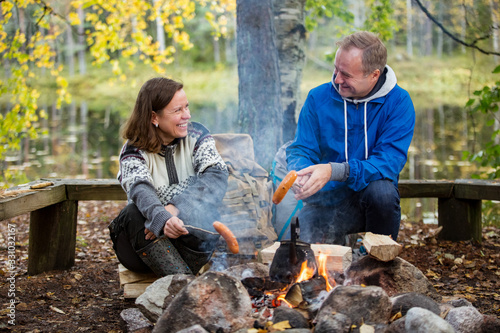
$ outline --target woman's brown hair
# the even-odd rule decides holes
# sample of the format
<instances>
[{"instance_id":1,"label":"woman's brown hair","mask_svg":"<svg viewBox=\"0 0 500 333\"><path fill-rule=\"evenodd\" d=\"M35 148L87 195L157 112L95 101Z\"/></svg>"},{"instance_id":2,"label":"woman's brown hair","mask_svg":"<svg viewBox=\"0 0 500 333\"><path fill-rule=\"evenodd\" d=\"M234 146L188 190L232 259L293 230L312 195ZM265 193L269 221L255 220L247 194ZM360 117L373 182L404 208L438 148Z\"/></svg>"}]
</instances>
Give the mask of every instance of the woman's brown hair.
<instances>
[{"instance_id":1,"label":"woman's brown hair","mask_svg":"<svg viewBox=\"0 0 500 333\"><path fill-rule=\"evenodd\" d=\"M158 153L161 149L162 141L158 133L158 129L151 122L153 111L161 115L164 108L170 103L176 92L183 88L183 84L174 80L162 77L158 77L149 80L143 84L138 94L133 112L125 124L122 131L122 137L130 142L131 144L140 149L149 152Z\"/></svg>"}]
</instances>

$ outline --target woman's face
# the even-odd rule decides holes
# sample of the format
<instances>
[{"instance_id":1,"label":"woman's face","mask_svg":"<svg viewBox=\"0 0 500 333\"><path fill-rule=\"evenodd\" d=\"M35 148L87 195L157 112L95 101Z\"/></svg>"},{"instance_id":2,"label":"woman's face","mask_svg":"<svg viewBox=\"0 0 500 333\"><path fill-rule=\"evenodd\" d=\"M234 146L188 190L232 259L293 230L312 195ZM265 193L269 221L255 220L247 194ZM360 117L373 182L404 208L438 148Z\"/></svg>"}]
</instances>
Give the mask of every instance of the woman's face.
<instances>
[{"instance_id":1,"label":"woman's face","mask_svg":"<svg viewBox=\"0 0 500 333\"><path fill-rule=\"evenodd\" d=\"M182 89L177 91L169 104L162 110L157 113L153 111L152 122L155 127L158 123L157 131L158 129L160 136L163 140L163 144L168 144L177 138L184 138L187 134L187 128L188 122L191 117L189 107L189 105L185 91Z\"/></svg>"}]
</instances>

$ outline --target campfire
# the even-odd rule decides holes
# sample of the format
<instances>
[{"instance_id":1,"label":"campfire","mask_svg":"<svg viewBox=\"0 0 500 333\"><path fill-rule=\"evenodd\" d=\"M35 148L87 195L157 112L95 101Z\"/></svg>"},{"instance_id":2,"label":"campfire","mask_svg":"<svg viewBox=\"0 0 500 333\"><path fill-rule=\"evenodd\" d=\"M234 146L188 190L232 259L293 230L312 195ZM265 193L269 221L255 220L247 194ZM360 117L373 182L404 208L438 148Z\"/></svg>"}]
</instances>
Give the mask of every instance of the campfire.
<instances>
[{"instance_id":1,"label":"campfire","mask_svg":"<svg viewBox=\"0 0 500 333\"><path fill-rule=\"evenodd\" d=\"M399 327L412 307L423 308L426 312L414 314L411 320L422 320L441 321L441 297L421 271L397 256L401 250L401 246L385 236L366 234L363 243L369 254L352 262L352 248L323 244L311 244L314 256L306 260L290 260L290 271L272 272L270 265L277 257L280 264L284 262L279 254L280 242L261 251L257 262L250 262L234 265L222 270L209 270L196 277L188 275L172 275L156 280L136 301L137 309L131 310L125 322L137 324L136 318L141 315L147 319L139 324L154 328L153 332L176 332L187 328L200 327L210 332L235 332L242 328L248 331L272 332L290 328L307 328L319 333L332 332L332 327L365 328L374 330L375 326L386 327ZM304 255L297 251L297 259ZM301 268L295 272L295 264Z\"/></svg>"},{"instance_id":2,"label":"campfire","mask_svg":"<svg viewBox=\"0 0 500 333\"><path fill-rule=\"evenodd\" d=\"M319 297L321 293L330 291L336 284L335 280L329 276L326 267L327 256L324 254L319 254L317 269L306 260L301 263L301 268L297 277L291 283L287 282L272 280L270 277L262 278L249 277L242 280L243 285L246 287L252 300L252 306L256 311L260 310L264 307L274 308L280 306L285 305L291 308L302 307L307 307Z\"/></svg>"}]
</instances>

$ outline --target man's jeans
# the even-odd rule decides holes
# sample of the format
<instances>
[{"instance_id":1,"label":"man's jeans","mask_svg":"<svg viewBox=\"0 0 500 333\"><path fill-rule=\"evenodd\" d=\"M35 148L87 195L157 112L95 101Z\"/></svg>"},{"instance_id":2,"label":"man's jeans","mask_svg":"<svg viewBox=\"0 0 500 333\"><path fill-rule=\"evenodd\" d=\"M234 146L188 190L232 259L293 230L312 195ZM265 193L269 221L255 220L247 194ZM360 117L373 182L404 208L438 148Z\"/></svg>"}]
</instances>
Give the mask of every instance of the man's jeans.
<instances>
[{"instance_id":1,"label":"man's jeans","mask_svg":"<svg viewBox=\"0 0 500 333\"><path fill-rule=\"evenodd\" d=\"M361 232L370 232L378 234L390 235L393 240L397 240L401 218L400 196L397 188L390 180L379 180L371 183L362 191L356 192L346 188L345 198L339 202L334 204L326 202L305 204L298 216L300 223L300 239L309 243L320 243L345 245L346 235Z\"/></svg>"}]
</instances>

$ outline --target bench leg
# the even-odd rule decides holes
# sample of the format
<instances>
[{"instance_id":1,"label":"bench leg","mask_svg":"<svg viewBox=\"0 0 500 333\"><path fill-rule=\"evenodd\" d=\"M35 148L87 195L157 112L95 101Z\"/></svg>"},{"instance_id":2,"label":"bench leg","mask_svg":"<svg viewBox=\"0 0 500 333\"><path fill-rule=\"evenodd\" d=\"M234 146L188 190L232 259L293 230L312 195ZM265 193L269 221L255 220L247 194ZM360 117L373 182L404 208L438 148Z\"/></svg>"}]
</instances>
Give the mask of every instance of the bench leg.
<instances>
[{"instance_id":1,"label":"bench leg","mask_svg":"<svg viewBox=\"0 0 500 333\"><path fill-rule=\"evenodd\" d=\"M471 240L481 242L482 236L481 200L467 200L452 198L440 198L438 201L438 225L444 227L440 233L438 238L452 241Z\"/></svg>"},{"instance_id":2,"label":"bench leg","mask_svg":"<svg viewBox=\"0 0 500 333\"><path fill-rule=\"evenodd\" d=\"M28 274L33 275L52 270L62 270L71 268L74 264L75 260L76 233L77 221L78 201L67 200L32 212L30 216L29 242L28 259Z\"/></svg>"}]
</instances>

